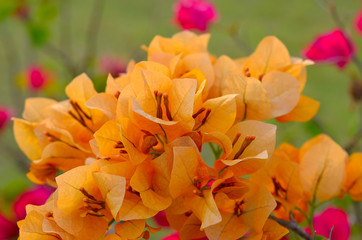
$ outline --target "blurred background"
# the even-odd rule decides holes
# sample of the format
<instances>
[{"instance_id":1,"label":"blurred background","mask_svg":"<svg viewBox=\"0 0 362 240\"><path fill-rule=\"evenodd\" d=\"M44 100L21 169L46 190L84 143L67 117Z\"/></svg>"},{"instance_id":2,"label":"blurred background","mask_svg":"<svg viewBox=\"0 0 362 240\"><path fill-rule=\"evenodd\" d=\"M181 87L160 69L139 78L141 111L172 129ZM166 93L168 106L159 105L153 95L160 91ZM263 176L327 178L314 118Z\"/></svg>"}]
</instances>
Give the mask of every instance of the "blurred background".
<instances>
[{"instance_id":1,"label":"blurred background","mask_svg":"<svg viewBox=\"0 0 362 240\"><path fill-rule=\"evenodd\" d=\"M135 0L129 1L109 0L0 0L0 106L1 110L0 139L0 213L10 214L12 202L23 191L32 185L26 177L29 162L17 146L12 135L12 122L6 120L9 116L20 117L24 106L24 101L27 97L44 96L60 100L65 99L64 88L78 74L86 72L93 81L99 91L104 90L107 75L110 71L114 75L125 71L126 64L133 59L137 61L146 59L146 52L141 49L142 45L148 45L155 35L170 37L181 29L174 21L174 6L177 1L165 0ZM217 56L225 54L233 58L248 56L255 48L262 38L268 35L275 35L286 45L292 56L301 57L302 50L319 34L330 31L336 27L325 2L318 0L253 0L213 0L218 13L218 20L208 28L211 35L209 51ZM351 64L342 71L331 64L319 64L308 67L308 79L303 94L321 102L320 111L313 120L307 123L294 123L278 124L277 143L287 141L298 147L308 139L321 132L328 134L343 147L358 130L360 120L356 110L357 104L351 99L349 91L352 79L359 75L357 68ZM357 0L335 0L335 5L348 33L356 46L357 50L362 48L362 36L355 31L355 18L361 7L361 2ZM338 201L337 205L348 208L348 199Z\"/></svg>"}]
</instances>

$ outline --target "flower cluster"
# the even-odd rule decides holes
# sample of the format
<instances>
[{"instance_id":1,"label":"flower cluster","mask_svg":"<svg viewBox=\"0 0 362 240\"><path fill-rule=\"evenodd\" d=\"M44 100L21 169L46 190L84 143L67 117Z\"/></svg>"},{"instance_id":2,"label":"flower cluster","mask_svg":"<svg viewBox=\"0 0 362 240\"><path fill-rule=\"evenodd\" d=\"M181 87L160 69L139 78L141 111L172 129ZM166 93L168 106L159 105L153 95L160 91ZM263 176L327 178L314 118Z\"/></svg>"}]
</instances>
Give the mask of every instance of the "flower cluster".
<instances>
[{"instance_id":1,"label":"flower cluster","mask_svg":"<svg viewBox=\"0 0 362 240\"><path fill-rule=\"evenodd\" d=\"M20 239L37 239L42 236L46 239L101 239L112 240L149 238L150 234L159 230L148 225L147 220L163 210L171 227L177 231L180 239L198 239L202 238L232 240L244 237L251 239L280 239L289 231L267 217L272 213L281 218L289 218L288 213L295 205L305 210L305 201L313 198L326 200L344 191L357 198L361 197L360 187L362 171L356 169L352 164L360 164L361 156L352 156L346 170L347 156L344 150L326 136L321 135L309 141L299 150L289 145L283 145L274 152L276 126L261 121L274 118L281 122L294 121L307 121L315 115L319 106L318 102L301 94L306 81L306 67L311 61L290 57L287 48L276 37L265 37L251 56L235 60L227 56L216 57L207 51L209 34L198 35L185 31L168 38L156 36L148 47L144 47L148 54L148 61L130 62L125 73L116 78L109 75L105 91L100 93L96 92L90 79L84 74L77 77L66 87L67 100L59 102L44 98L31 98L26 101L23 119L14 119L14 132L18 145L31 161L28 177L35 183L54 185L57 189L44 206L27 206L27 217L18 223L20 227ZM215 159L203 159L200 154L206 143L214 150ZM345 171L353 172L347 178L345 183ZM112 225L114 232L106 234Z\"/></svg>"}]
</instances>

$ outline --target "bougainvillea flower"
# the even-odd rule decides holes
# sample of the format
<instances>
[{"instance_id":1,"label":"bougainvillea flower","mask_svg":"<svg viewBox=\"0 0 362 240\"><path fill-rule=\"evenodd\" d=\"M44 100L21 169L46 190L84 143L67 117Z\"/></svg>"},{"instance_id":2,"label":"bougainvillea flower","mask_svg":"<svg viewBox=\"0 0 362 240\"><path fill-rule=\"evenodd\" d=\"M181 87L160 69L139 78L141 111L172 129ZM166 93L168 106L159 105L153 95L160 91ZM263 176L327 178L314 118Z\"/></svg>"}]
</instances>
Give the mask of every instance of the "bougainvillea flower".
<instances>
[{"instance_id":1,"label":"bougainvillea flower","mask_svg":"<svg viewBox=\"0 0 362 240\"><path fill-rule=\"evenodd\" d=\"M38 206L28 205L26 208L27 215L25 219L18 222L19 230L19 239L22 240L39 240L53 240L62 239L75 240L76 238L57 225L57 224L54 220L53 216L54 198L49 201L42 206Z\"/></svg>"},{"instance_id":2,"label":"bougainvillea flower","mask_svg":"<svg viewBox=\"0 0 362 240\"><path fill-rule=\"evenodd\" d=\"M274 199L268 191L263 185L252 183L249 187L247 192L240 197L232 198L226 193L222 192L216 193L215 200L220 210L222 221L216 224L210 226L205 229L205 232L209 240L232 240L240 238L247 234L250 236L260 235L263 231L263 227L269 215L276 206Z\"/></svg>"},{"instance_id":3,"label":"bougainvillea flower","mask_svg":"<svg viewBox=\"0 0 362 240\"><path fill-rule=\"evenodd\" d=\"M0 240L5 240L14 238L18 236L18 228L15 222L7 218L2 214L0 214Z\"/></svg>"},{"instance_id":4,"label":"bougainvillea flower","mask_svg":"<svg viewBox=\"0 0 362 240\"><path fill-rule=\"evenodd\" d=\"M213 198L211 189L207 184L210 177L211 170L203 161L196 149L192 147L173 147L174 159L169 188L171 196L175 199L173 208L181 213L186 212L191 210L197 217L201 223L200 229L203 229L209 226L217 223L221 221L221 216Z\"/></svg>"},{"instance_id":5,"label":"bougainvillea flower","mask_svg":"<svg viewBox=\"0 0 362 240\"><path fill-rule=\"evenodd\" d=\"M264 79L268 79L268 82L266 92L269 97L274 97L273 101L277 101L281 104L273 106L272 102L272 113L270 117L279 117L280 115L293 114L283 120L305 121L309 120L316 114L319 104L317 101L308 101L299 97L300 93L295 92L296 88L300 92L303 90L306 80L306 72L305 67L313 63L312 61L290 57L288 50L280 40L272 36L264 38L259 44L254 53L248 57L238 61L242 64L245 75L258 79L264 83ZM280 85L284 85L287 84L288 88L279 89ZM299 86L294 83L295 79L299 82ZM275 71L280 72L285 74L274 74ZM275 76L267 76L271 74ZM300 113L301 109L304 111ZM277 95L274 93L280 93ZM277 97L279 94L281 97Z\"/></svg>"},{"instance_id":6,"label":"bougainvillea flower","mask_svg":"<svg viewBox=\"0 0 362 240\"><path fill-rule=\"evenodd\" d=\"M14 202L13 207L14 212L18 220L24 219L26 215L26 211L25 209L26 205L30 204L35 205L43 205L47 200L52 193L53 193L54 189L44 186L38 186L34 188L26 191L20 195L19 196Z\"/></svg>"},{"instance_id":7,"label":"bougainvillea flower","mask_svg":"<svg viewBox=\"0 0 362 240\"><path fill-rule=\"evenodd\" d=\"M33 91L39 91L44 89L47 85L51 81L52 77L49 71L45 70L45 68L39 65L35 65L30 67L29 67L26 72L26 83L28 88Z\"/></svg>"},{"instance_id":8,"label":"bougainvillea flower","mask_svg":"<svg viewBox=\"0 0 362 240\"><path fill-rule=\"evenodd\" d=\"M356 50L352 41L341 29L336 29L329 32L320 35L302 52L306 57L314 61L318 62L322 62L334 64L342 70L350 61L354 53L355 55Z\"/></svg>"},{"instance_id":9,"label":"bougainvillea flower","mask_svg":"<svg viewBox=\"0 0 362 240\"><path fill-rule=\"evenodd\" d=\"M262 169L250 176L250 179L264 184L273 195L277 203L277 207L275 208L274 213L278 218L289 220L289 212L293 211L294 218L298 223L304 220L299 211L293 210L296 205L304 211L307 205L305 204L303 188L299 172L299 167L298 160L299 150L291 145L286 143L284 143L276 149L271 158Z\"/></svg>"},{"instance_id":10,"label":"bougainvillea flower","mask_svg":"<svg viewBox=\"0 0 362 240\"><path fill-rule=\"evenodd\" d=\"M212 87L215 77L212 64L213 59L207 51L207 47L210 36L209 34L196 35L196 34L189 31L184 31L174 35L170 38L165 38L157 35L151 42L148 48L144 46L144 48L148 53L148 60L160 63L168 67L169 67L172 78L179 78L186 74L186 78L190 78L188 73L194 71L194 72L199 71L204 78L200 82L206 79L207 84L205 88L206 92L203 94L207 95L207 91ZM194 78L198 77L191 77Z\"/></svg>"},{"instance_id":11,"label":"bougainvillea flower","mask_svg":"<svg viewBox=\"0 0 362 240\"><path fill-rule=\"evenodd\" d=\"M11 109L7 107L0 107L0 131L5 128L10 121L11 118L13 114Z\"/></svg>"},{"instance_id":12,"label":"bougainvillea flower","mask_svg":"<svg viewBox=\"0 0 362 240\"><path fill-rule=\"evenodd\" d=\"M344 184L344 191L351 195L352 198L356 201L361 201L362 199L362 153L353 153L349 158L349 160L346 167L346 180Z\"/></svg>"},{"instance_id":13,"label":"bougainvillea flower","mask_svg":"<svg viewBox=\"0 0 362 240\"><path fill-rule=\"evenodd\" d=\"M256 171L262 167L268 158L272 155L275 144L275 136L276 128L273 124L268 124L253 120L236 123L226 134L229 139L228 143L232 145L232 151L221 156L219 160L215 162L215 167L219 172L227 166L237 176L242 176Z\"/></svg>"},{"instance_id":14,"label":"bougainvillea flower","mask_svg":"<svg viewBox=\"0 0 362 240\"><path fill-rule=\"evenodd\" d=\"M322 201L328 200L340 193L345 179L345 168L348 156L346 152L328 136L321 134L305 143L301 148L299 153L300 163L300 174L303 187L309 199L315 198ZM333 184L329 183L333 182Z\"/></svg>"},{"instance_id":15,"label":"bougainvillea flower","mask_svg":"<svg viewBox=\"0 0 362 240\"><path fill-rule=\"evenodd\" d=\"M218 14L216 9L214 5L210 2L206 0L179 0L174 7L175 16L174 18L176 23L183 29L194 29L202 31L206 31L209 26L209 24L215 22L218 18Z\"/></svg>"},{"instance_id":16,"label":"bougainvillea flower","mask_svg":"<svg viewBox=\"0 0 362 240\"><path fill-rule=\"evenodd\" d=\"M326 209L320 214L314 216L313 221L313 226L315 231L317 235L320 235L328 238L331 236L330 240L348 240L351 233L351 229L347 213L341 209L331 207ZM305 230L310 234L310 229Z\"/></svg>"},{"instance_id":17,"label":"bougainvillea flower","mask_svg":"<svg viewBox=\"0 0 362 240\"><path fill-rule=\"evenodd\" d=\"M115 78L119 76L121 73L125 73L126 71L126 65L124 61L122 59L109 57L110 56L105 56L100 59L99 65L101 72L107 75L109 74L113 77Z\"/></svg>"},{"instance_id":18,"label":"bougainvillea flower","mask_svg":"<svg viewBox=\"0 0 362 240\"><path fill-rule=\"evenodd\" d=\"M360 10L356 16L355 19L355 28L357 32L357 33L362 34L362 10Z\"/></svg>"},{"instance_id":19,"label":"bougainvillea flower","mask_svg":"<svg viewBox=\"0 0 362 240\"><path fill-rule=\"evenodd\" d=\"M289 231L287 228L283 227L276 222L270 219L268 219L265 224L263 228L263 233L261 239L262 240L269 240L278 239L282 239L282 237L286 235Z\"/></svg>"}]
</instances>

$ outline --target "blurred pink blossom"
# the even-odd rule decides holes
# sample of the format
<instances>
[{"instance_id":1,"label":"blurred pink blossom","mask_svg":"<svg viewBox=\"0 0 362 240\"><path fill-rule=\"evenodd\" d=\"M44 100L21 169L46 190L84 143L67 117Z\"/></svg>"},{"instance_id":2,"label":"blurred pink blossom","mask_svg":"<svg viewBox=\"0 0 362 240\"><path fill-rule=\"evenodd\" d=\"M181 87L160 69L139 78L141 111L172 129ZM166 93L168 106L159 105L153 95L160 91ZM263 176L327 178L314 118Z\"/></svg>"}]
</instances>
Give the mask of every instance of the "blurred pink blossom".
<instances>
[{"instance_id":1,"label":"blurred pink blossom","mask_svg":"<svg viewBox=\"0 0 362 240\"><path fill-rule=\"evenodd\" d=\"M0 131L5 128L8 123L10 122L11 118L13 115L12 110L10 108L6 107L0 106Z\"/></svg>"},{"instance_id":2,"label":"blurred pink blossom","mask_svg":"<svg viewBox=\"0 0 362 240\"><path fill-rule=\"evenodd\" d=\"M362 10L360 10L356 16L355 21L355 28L357 32L358 33L362 35Z\"/></svg>"},{"instance_id":3,"label":"blurred pink blossom","mask_svg":"<svg viewBox=\"0 0 362 240\"><path fill-rule=\"evenodd\" d=\"M20 194L13 204L13 214L12 218L8 218L0 214L0 240L6 240L14 238L18 236L18 228L16 222L25 218L26 214L25 206L29 204L36 205L43 205L54 191L54 189L46 186L37 186Z\"/></svg>"},{"instance_id":4,"label":"blurred pink blossom","mask_svg":"<svg viewBox=\"0 0 362 240\"><path fill-rule=\"evenodd\" d=\"M125 73L126 71L126 64L122 59L105 56L100 59L100 64L99 62L101 72L104 74L111 74L114 78L118 77L121 73Z\"/></svg>"},{"instance_id":5,"label":"blurred pink blossom","mask_svg":"<svg viewBox=\"0 0 362 240\"><path fill-rule=\"evenodd\" d=\"M331 207L325 210L320 214L315 216L313 219L313 226L315 231L317 235L321 235L328 238L332 230L331 240L348 240L350 236L350 226L348 218L346 212L340 209ZM305 230L309 234L311 233L309 228Z\"/></svg>"},{"instance_id":6,"label":"blurred pink blossom","mask_svg":"<svg viewBox=\"0 0 362 240\"><path fill-rule=\"evenodd\" d=\"M51 188L46 186L38 186L24 192L14 201L13 208L14 213L18 220L24 219L26 215L26 211L25 209L26 205L30 204L35 205L43 205L47 200L52 193L53 193L54 189Z\"/></svg>"},{"instance_id":7,"label":"blurred pink blossom","mask_svg":"<svg viewBox=\"0 0 362 240\"><path fill-rule=\"evenodd\" d=\"M217 21L218 17L218 13L215 7L211 2L204 0L179 0L174 7L174 12L175 16L174 17L176 23L183 29L195 29L199 30L203 32L208 29L210 23Z\"/></svg>"},{"instance_id":8,"label":"blurred pink blossom","mask_svg":"<svg viewBox=\"0 0 362 240\"><path fill-rule=\"evenodd\" d=\"M0 240L6 240L14 238L18 236L18 228L16 222L17 221L11 221L1 214L0 215Z\"/></svg>"},{"instance_id":9,"label":"blurred pink blossom","mask_svg":"<svg viewBox=\"0 0 362 240\"><path fill-rule=\"evenodd\" d=\"M33 91L39 91L44 89L45 87L49 82L51 77L49 72L46 70L42 66L36 65L32 65L34 66L29 67L26 72L26 81L28 88L32 90Z\"/></svg>"},{"instance_id":10,"label":"blurred pink blossom","mask_svg":"<svg viewBox=\"0 0 362 240\"><path fill-rule=\"evenodd\" d=\"M164 211L161 211L157 213L154 217L154 219L159 226L164 227L169 227L169 223L166 217L166 215Z\"/></svg>"},{"instance_id":11,"label":"blurred pink blossom","mask_svg":"<svg viewBox=\"0 0 362 240\"><path fill-rule=\"evenodd\" d=\"M160 240L179 240L180 238L179 239L179 234L178 232L174 232L174 233L163 238ZM208 240L208 238L206 237L202 237L204 238L194 239L191 240Z\"/></svg>"},{"instance_id":12,"label":"blurred pink blossom","mask_svg":"<svg viewBox=\"0 0 362 240\"><path fill-rule=\"evenodd\" d=\"M162 240L179 240L179 236L178 232L174 232L174 233L161 239Z\"/></svg>"},{"instance_id":13,"label":"blurred pink blossom","mask_svg":"<svg viewBox=\"0 0 362 240\"><path fill-rule=\"evenodd\" d=\"M339 29L336 29L318 36L303 52L306 57L317 62L324 62L336 64L339 68L343 69L346 65L351 59L356 50L353 44L349 38L344 34L344 32Z\"/></svg>"}]
</instances>

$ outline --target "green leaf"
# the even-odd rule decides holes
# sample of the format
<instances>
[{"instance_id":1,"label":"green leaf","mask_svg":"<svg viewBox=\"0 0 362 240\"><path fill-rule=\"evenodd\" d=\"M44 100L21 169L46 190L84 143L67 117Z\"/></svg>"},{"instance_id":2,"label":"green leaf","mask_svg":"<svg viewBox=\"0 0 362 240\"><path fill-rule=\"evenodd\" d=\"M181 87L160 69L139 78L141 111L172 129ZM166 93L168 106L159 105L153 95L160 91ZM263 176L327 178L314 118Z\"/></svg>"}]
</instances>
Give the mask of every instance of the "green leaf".
<instances>
[{"instance_id":1,"label":"green leaf","mask_svg":"<svg viewBox=\"0 0 362 240\"><path fill-rule=\"evenodd\" d=\"M49 38L49 29L44 24L32 22L27 24L27 29L31 39L32 43L36 46L40 46L47 42L47 41Z\"/></svg>"},{"instance_id":2,"label":"green leaf","mask_svg":"<svg viewBox=\"0 0 362 240\"><path fill-rule=\"evenodd\" d=\"M37 22L41 22L48 23L53 20L54 20L57 15L57 10L56 5L49 2L44 3L40 4L36 11L35 16L37 20Z\"/></svg>"},{"instance_id":3,"label":"green leaf","mask_svg":"<svg viewBox=\"0 0 362 240\"><path fill-rule=\"evenodd\" d=\"M0 22L4 20L10 16L15 12L18 5L17 1L11 0L0 0Z\"/></svg>"}]
</instances>

